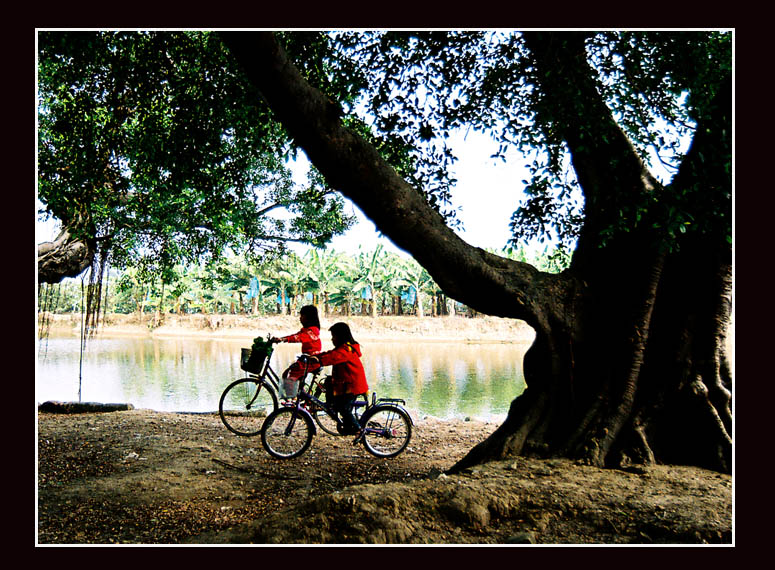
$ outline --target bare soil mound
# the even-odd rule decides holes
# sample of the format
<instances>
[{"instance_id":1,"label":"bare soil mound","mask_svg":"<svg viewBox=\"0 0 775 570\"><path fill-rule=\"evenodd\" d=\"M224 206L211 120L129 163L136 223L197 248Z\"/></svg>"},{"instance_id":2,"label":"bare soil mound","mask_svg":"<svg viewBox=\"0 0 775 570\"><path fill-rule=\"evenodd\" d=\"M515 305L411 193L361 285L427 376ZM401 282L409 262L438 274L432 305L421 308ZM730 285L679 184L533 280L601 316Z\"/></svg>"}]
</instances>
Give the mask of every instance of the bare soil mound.
<instances>
[{"instance_id":1,"label":"bare soil mound","mask_svg":"<svg viewBox=\"0 0 775 570\"><path fill-rule=\"evenodd\" d=\"M499 544L732 543L732 477L698 468L670 466L637 467L627 471L598 469L565 460L516 458L490 463L450 477L442 473L497 427L495 423L418 418L408 451L393 459L377 459L345 438L318 433L310 450L297 460L275 461L262 449L259 439L234 436L224 428L217 415L160 413L142 409L105 413L38 413L38 544L174 544L293 543L326 544L375 543L384 544Z\"/></svg>"}]
</instances>

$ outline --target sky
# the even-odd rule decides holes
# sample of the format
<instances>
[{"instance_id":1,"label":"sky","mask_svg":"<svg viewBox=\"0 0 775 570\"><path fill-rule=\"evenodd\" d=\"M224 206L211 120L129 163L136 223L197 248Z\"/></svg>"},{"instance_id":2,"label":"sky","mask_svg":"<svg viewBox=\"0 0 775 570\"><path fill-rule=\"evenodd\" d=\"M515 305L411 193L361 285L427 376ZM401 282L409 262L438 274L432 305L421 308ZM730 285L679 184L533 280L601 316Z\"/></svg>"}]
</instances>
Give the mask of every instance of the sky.
<instances>
[{"instance_id":1,"label":"sky","mask_svg":"<svg viewBox=\"0 0 775 570\"><path fill-rule=\"evenodd\" d=\"M525 162L515 151L508 155L506 162L490 158L498 146L486 135L472 131L465 135L459 134L448 141L459 157L452 170L457 182L452 191L452 207L458 209L458 219L463 222L462 230L457 231L461 238L475 246L499 250L505 247L510 237L509 222L518 205L524 180L528 178ZM376 227L355 204L346 199L346 212L357 216L358 223L343 235L333 239L330 247L338 251L356 253L360 247L367 251L372 250L381 242L388 251L405 254L377 231ZM296 177L301 184L305 166L303 161Z\"/></svg>"}]
</instances>

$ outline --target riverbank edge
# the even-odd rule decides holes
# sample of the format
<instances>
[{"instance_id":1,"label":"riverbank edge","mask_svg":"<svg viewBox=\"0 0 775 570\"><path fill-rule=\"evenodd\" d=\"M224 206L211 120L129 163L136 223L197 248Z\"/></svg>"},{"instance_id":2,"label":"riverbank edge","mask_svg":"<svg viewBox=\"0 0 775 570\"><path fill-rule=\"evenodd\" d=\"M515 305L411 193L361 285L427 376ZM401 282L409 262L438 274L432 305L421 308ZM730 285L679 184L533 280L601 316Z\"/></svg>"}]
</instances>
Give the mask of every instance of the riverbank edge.
<instances>
[{"instance_id":1,"label":"riverbank edge","mask_svg":"<svg viewBox=\"0 0 775 570\"><path fill-rule=\"evenodd\" d=\"M321 332L325 335L329 327L336 322L348 322L356 340L392 342L412 341L418 342L513 343L531 343L535 336L533 329L522 320L485 316L472 318L459 316L433 317L393 316L365 317L361 316L347 317L335 315L321 318ZM282 336L297 332L301 327L297 316L275 316L211 315L167 315L161 323L157 322L152 315L137 315L109 314L101 318L95 334L99 336L136 336L154 338L198 338L232 340L251 340L257 336ZM65 334L80 335L82 324L81 316L77 314L54 315L39 315L38 324L39 337L54 333L58 335Z\"/></svg>"}]
</instances>

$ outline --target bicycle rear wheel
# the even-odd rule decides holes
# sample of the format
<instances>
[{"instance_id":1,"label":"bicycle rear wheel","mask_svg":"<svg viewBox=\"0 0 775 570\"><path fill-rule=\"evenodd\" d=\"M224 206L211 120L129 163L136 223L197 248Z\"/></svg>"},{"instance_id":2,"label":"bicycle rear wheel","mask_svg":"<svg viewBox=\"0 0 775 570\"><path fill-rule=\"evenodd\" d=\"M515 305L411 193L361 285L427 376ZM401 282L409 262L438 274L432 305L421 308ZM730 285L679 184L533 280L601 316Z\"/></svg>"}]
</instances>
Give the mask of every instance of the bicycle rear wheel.
<instances>
[{"instance_id":1,"label":"bicycle rear wheel","mask_svg":"<svg viewBox=\"0 0 775 570\"><path fill-rule=\"evenodd\" d=\"M308 415L292 407L285 407L272 412L265 421L261 430L261 437L262 445L271 456L280 459L288 459L297 457L306 451L310 445L314 434L314 424Z\"/></svg>"},{"instance_id":2,"label":"bicycle rear wheel","mask_svg":"<svg viewBox=\"0 0 775 570\"><path fill-rule=\"evenodd\" d=\"M365 433L362 440L366 450L378 457L388 458L396 456L405 450L412 436L412 423L408 415L400 408L393 406L379 406L366 412L361 420Z\"/></svg>"},{"instance_id":3,"label":"bicycle rear wheel","mask_svg":"<svg viewBox=\"0 0 775 570\"><path fill-rule=\"evenodd\" d=\"M316 424L325 432L335 436L339 435L337 429L337 422L335 418L330 416L322 407L310 401L309 404L309 410ZM312 394L316 399L324 399L325 397L322 383L318 384Z\"/></svg>"},{"instance_id":4,"label":"bicycle rear wheel","mask_svg":"<svg viewBox=\"0 0 775 570\"><path fill-rule=\"evenodd\" d=\"M338 423L336 418L333 417L324 410L319 407L315 407L312 411L312 415L315 421L323 431L331 435L338 436L342 435L337 428ZM357 420L360 420L368 403L364 394L358 397L359 405L355 405L353 408L353 412ZM316 397L320 397L317 393Z\"/></svg>"},{"instance_id":5,"label":"bicycle rear wheel","mask_svg":"<svg viewBox=\"0 0 775 570\"><path fill-rule=\"evenodd\" d=\"M322 409L318 408L312 414L315 421L320 428L325 432L331 435L337 436L340 435L337 429L337 423L336 419L331 417L327 412Z\"/></svg>"},{"instance_id":6,"label":"bicycle rear wheel","mask_svg":"<svg viewBox=\"0 0 775 570\"><path fill-rule=\"evenodd\" d=\"M232 432L241 436L254 436L259 434L265 418L272 412L278 408L278 400L273 388L268 384L257 378L243 378L232 383L226 388L221 396L219 404L219 414L224 425Z\"/></svg>"}]
</instances>

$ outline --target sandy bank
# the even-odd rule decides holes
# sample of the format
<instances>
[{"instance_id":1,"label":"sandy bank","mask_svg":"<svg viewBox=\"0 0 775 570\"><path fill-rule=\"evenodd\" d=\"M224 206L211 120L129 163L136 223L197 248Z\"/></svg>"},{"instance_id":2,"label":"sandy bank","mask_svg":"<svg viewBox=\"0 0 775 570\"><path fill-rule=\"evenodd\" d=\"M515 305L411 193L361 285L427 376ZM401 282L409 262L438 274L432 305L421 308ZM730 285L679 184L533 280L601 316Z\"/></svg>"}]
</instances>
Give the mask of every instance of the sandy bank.
<instances>
[{"instance_id":1,"label":"sandy bank","mask_svg":"<svg viewBox=\"0 0 775 570\"><path fill-rule=\"evenodd\" d=\"M325 335L329 326L341 320L349 324L355 338L365 341L381 340L385 341L420 340L430 342L456 341L461 342L531 342L535 336L533 331L524 321L486 316L474 318L462 317L430 317L420 318L409 316L387 317L351 317L331 316L320 320ZM100 323L99 334L106 336L123 335L158 337L188 337L243 339L251 339L258 336L291 334L300 328L298 317L293 316L189 315L167 315L161 325L155 327L152 315L145 315L142 320L136 315L110 314ZM80 315L53 315L42 325L52 332L78 334L80 329Z\"/></svg>"}]
</instances>

